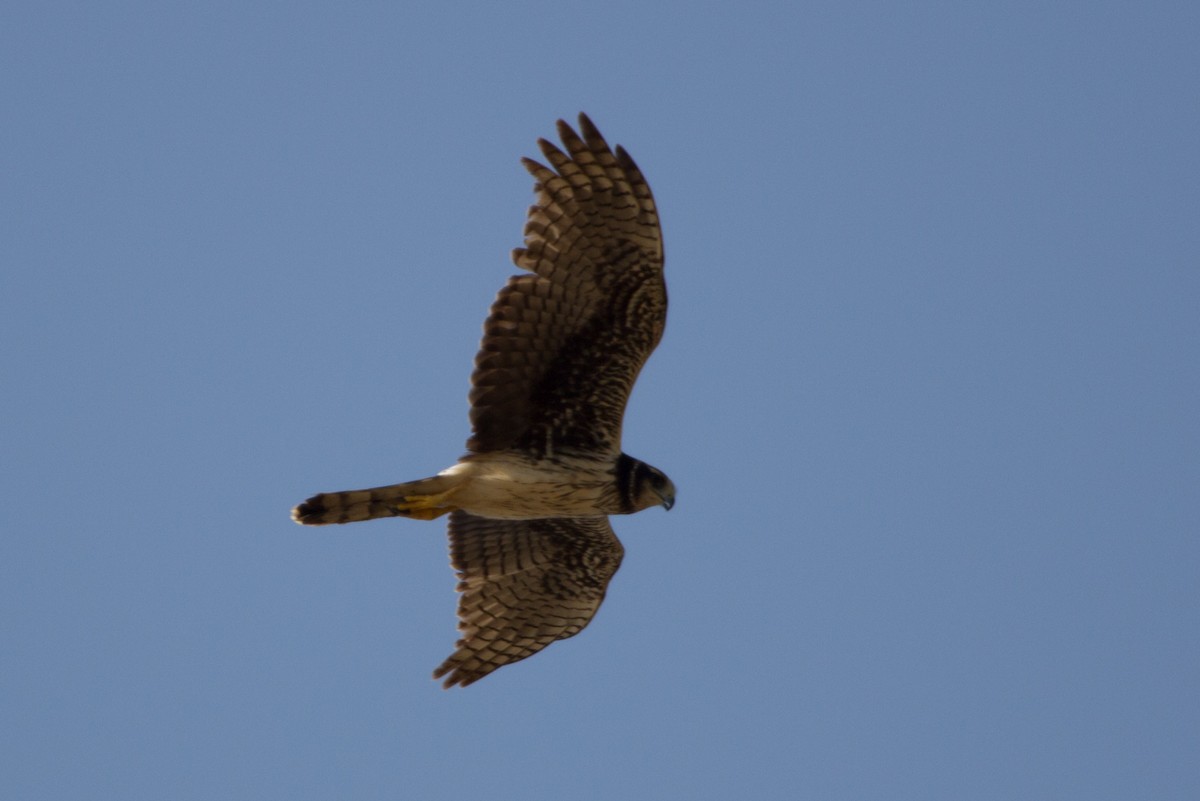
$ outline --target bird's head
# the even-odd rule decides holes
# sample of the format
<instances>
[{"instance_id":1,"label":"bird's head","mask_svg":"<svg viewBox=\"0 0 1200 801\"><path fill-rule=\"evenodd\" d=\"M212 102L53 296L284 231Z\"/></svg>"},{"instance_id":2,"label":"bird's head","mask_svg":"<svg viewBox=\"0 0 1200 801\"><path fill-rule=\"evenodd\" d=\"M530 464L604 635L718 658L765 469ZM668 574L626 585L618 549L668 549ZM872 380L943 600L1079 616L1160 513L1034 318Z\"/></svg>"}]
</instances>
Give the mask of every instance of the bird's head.
<instances>
[{"instance_id":1,"label":"bird's head","mask_svg":"<svg viewBox=\"0 0 1200 801\"><path fill-rule=\"evenodd\" d=\"M634 513L655 506L662 506L669 510L674 504L676 491L673 482L661 471L646 463L622 453L617 460L614 471L615 486L619 503L618 513L627 514Z\"/></svg>"},{"instance_id":2,"label":"bird's head","mask_svg":"<svg viewBox=\"0 0 1200 801\"><path fill-rule=\"evenodd\" d=\"M649 465L645 465L646 470L639 475L638 509L643 509L659 505L668 510L672 508L675 502L676 489L672 481L661 471Z\"/></svg>"}]
</instances>

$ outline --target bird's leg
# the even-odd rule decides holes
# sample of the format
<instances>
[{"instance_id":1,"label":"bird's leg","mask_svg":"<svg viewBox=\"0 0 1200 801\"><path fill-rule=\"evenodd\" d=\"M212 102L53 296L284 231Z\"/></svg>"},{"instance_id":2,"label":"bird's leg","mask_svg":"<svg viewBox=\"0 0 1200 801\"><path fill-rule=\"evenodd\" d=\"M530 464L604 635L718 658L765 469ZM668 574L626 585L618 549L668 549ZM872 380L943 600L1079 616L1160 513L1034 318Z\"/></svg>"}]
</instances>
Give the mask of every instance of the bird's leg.
<instances>
[{"instance_id":1,"label":"bird's leg","mask_svg":"<svg viewBox=\"0 0 1200 801\"><path fill-rule=\"evenodd\" d=\"M458 488L454 487L444 492L425 495L417 495L405 496L398 498L390 505L397 515L422 520L433 520L458 508L449 502L449 498L455 493Z\"/></svg>"}]
</instances>

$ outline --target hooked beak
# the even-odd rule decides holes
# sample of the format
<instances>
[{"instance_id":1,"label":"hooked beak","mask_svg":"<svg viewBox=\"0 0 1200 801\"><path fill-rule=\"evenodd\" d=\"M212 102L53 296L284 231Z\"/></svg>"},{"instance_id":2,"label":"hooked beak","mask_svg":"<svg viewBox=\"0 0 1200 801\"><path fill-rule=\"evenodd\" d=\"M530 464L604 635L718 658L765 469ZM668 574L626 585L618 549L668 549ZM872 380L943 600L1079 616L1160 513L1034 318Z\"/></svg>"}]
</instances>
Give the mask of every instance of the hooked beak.
<instances>
[{"instance_id":1,"label":"hooked beak","mask_svg":"<svg viewBox=\"0 0 1200 801\"><path fill-rule=\"evenodd\" d=\"M675 496L673 490L657 493L660 498L662 507L668 511L675 505Z\"/></svg>"}]
</instances>

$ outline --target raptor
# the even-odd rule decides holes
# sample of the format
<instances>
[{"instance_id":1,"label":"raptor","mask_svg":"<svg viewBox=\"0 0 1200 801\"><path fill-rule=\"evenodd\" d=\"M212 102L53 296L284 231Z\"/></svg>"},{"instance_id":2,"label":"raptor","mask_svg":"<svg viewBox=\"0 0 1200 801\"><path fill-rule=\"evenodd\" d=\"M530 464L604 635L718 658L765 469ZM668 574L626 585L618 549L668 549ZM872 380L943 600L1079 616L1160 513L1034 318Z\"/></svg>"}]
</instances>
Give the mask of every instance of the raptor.
<instances>
[{"instance_id":1,"label":"raptor","mask_svg":"<svg viewBox=\"0 0 1200 801\"><path fill-rule=\"evenodd\" d=\"M510 278L491 306L471 379L470 416L472 431L464 457L433 477L375 488L317 494L291 512L296 523L322 525L396 516L428 520L448 514L451 561L458 574L460 635L456 649L433 673L448 687L469 685L502 666L516 662L582 630L593 618L625 553L610 524L609 516L674 505L675 486L663 472L621 451L623 415L635 380L664 333L667 306L662 238L655 201L641 171L622 147L611 148L587 116L580 114L578 132L561 120L556 124L563 148L543 139L537 141L546 163L522 159L535 181L536 204L529 209L522 248L513 250L513 263L528 272Z\"/></svg>"}]
</instances>

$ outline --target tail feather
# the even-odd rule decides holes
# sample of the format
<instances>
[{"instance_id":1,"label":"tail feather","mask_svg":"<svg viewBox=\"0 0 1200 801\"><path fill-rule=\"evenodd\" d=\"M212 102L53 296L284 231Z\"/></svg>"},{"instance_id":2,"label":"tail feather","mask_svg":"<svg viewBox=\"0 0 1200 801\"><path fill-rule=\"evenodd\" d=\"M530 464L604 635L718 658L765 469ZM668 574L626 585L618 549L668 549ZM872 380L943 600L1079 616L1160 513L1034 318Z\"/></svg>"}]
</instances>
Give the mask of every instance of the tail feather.
<instances>
[{"instance_id":1,"label":"tail feather","mask_svg":"<svg viewBox=\"0 0 1200 801\"><path fill-rule=\"evenodd\" d=\"M449 501L458 485L453 476L438 475L420 480L369 489L324 493L312 496L292 510L292 520L304 525L340 524L377 518L398 516L430 520L452 511L457 508Z\"/></svg>"}]
</instances>

